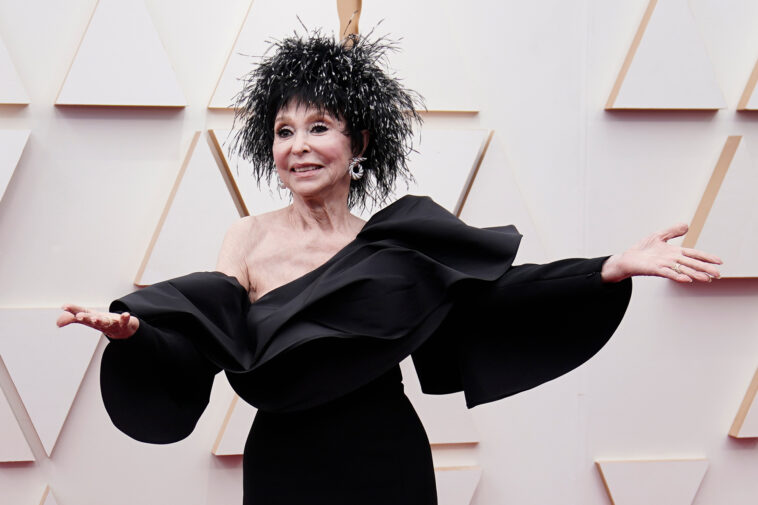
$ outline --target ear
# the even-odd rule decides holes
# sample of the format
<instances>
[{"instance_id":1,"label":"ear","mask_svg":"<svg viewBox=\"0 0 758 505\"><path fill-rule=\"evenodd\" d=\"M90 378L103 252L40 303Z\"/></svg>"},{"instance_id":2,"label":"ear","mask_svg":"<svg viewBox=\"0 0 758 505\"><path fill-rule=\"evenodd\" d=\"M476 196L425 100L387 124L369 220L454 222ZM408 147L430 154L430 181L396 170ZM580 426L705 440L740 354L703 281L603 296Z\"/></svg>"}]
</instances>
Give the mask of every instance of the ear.
<instances>
[{"instance_id":1,"label":"ear","mask_svg":"<svg viewBox=\"0 0 758 505\"><path fill-rule=\"evenodd\" d=\"M365 129L361 131L361 132L363 140L363 146L358 156L362 156L366 150L368 146L370 138L369 135L369 130Z\"/></svg>"}]
</instances>

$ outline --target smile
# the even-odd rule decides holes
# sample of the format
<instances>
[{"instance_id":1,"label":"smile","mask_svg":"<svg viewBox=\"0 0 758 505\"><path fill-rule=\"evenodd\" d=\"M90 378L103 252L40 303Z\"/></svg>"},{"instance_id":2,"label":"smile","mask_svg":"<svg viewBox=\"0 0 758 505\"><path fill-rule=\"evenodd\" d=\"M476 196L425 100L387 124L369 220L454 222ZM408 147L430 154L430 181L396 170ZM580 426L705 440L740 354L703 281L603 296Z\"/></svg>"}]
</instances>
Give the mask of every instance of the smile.
<instances>
[{"instance_id":1,"label":"smile","mask_svg":"<svg viewBox=\"0 0 758 505\"><path fill-rule=\"evenodd\" d=\"M320 169L322 167L318 165L299 165L294 167L293 166L292 171L299 173L311 171Z\"/></svg>"}]
</instances>

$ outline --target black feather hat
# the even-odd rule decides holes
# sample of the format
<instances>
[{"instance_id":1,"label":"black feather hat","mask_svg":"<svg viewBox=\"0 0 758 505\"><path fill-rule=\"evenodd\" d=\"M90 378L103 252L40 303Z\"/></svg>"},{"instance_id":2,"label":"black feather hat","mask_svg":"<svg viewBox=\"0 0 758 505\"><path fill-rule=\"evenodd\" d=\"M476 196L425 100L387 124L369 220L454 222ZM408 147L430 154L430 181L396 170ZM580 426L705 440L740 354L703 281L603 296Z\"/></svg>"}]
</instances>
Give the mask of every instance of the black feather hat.
<instances>
[{"instance_id":1,"label":"black feather hat","mask_svg":"<svg viewBox=\"0 0 758 505\"><path fill-rule=\"evenodd\" d=\"M369 130L369 143L363 155L365 176L358 180L352 180L347 205L364 207L368 200L380 205L391 194L398 176L407 180L413 180L407 165L407 157L413 149L413 126L422 122L417 110L423 107L423 99L416 93L403 87L400 81L388 70L387 53L397 50L397 44L384 37L375 38L352 35L343 41L338 41L315 30L304 36L295 35L273 43L261 60L243 80L243 89L236 97L235 127L241 122L229 149L252 163L254 175L259 184L264 178L268 183L276 172L272 152L275 118L280 109L293 101L319 109L345 121L354 152L358 154L363 146L362 130Z\"/></svg>"}]
</instances>

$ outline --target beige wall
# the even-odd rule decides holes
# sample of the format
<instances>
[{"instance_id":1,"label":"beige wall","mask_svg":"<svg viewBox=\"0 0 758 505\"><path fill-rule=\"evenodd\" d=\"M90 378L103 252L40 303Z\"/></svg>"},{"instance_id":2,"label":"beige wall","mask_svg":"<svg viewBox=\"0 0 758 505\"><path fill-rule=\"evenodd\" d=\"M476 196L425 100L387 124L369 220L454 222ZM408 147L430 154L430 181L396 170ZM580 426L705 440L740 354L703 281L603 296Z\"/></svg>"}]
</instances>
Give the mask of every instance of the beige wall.
<instances>
[{"instance_id":1,"label":"beige wall","mask_svg":"<svg viewBox=\"0 0 758 505\"><path fill-rule=\"evenodd\" d=\"M471 87L481 107L478 114L429 114L427 127L494 129L496 134L487 156L497 151L507 162L499 176L503 184L516 184L548 257L588 256L620 251L651 231L691 218L728 134L744 135L747 147L758 157L758 117L734 111L758 55L758 5L748 0L694 0L690 2L728 108L717 112L607 112L602 110L647 4L647 0L514 1L451 2L452 37L461 48L464 61L451 61L451 79ZM28 107L0 107L0 129L31 129L32 135L0 207L0 307L52 307L71 300L100 307L129 289L194 130L230 127L231 114L206 108L249 1L147 0L147 6L189 105L179 110L57 108L53 105L95 3L91 0L31 2L0 0L0 35L32 100ZM758 492L758 452L751 441L734 441L726 435L758 362L758 281L725 280L709 286L675 286L659 280L637 279L628 315L611 343L585 367L534 391L471 411L481 437L478 449L437 455L448 464L479 464L484 474L472 504L610 503L593 462L598 459L706 457L711 463L694 504L752 503ZM60 505L197 503L222 504L239 502L242 464L238 457L218 458L209 454L229 400L219 388L192 438L171 446L150 446L131 441L112 427L102 406L98 389L99 348L84 380L51 458L46 457L16 398L11 398L37 460L34 464L0 464L0 504L37 504L44 484L50 484ZM0 373L0 384L8 391L10 378Z\"/></svg>"}]
</instances>

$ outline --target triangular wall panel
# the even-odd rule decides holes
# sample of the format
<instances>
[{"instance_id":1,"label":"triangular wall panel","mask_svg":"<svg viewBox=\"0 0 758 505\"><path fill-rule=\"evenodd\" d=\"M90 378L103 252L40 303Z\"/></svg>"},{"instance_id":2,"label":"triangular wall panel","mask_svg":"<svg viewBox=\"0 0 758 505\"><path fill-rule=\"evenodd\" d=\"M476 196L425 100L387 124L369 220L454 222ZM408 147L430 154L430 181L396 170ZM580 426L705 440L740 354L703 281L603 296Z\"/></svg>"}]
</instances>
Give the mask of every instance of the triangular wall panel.
<instances>
[{"instance_id":1,"label":"triangular wall panel","mask_svg":"<svg viewBox=\"0 0 758 505\"><path fill-rule=\"evenodd\" d=\"M682 245L706 251L717 251L724 264L719 266L722 277L758 277L758 266L755 260L758 255L758 207L755 203L756 193L758 186L758 171L741 136L733 136L728 138Z\"/></svg>"},{"instance_id":2,"label":"triangular wall panel","mask_svg":"<svg viewBox=\"0 0 758 505\"><path fill-rule=\"evenodd\" d=\"M688 4L688 0L650 0L648 6L606 105L606 109L720 109L726 106L722 93L717 83L709 57Z\"/></svg>"},{"instance_id":3,"label":"triangular wall panel","mask_svg":"<svg viewBox=\"0 0 758 505\"><path fill-rule=\"evenodd\" d=\"M470 225L480 227L500 226L514 224L523 236L518 252L518 263L542 263L548 260L548 255L516 179L499 137L495 134L488 148L471 187L469 194L460 213L460 218Z\"/></svg>"},{"instance_id":4,"label":"triangular wall panel","mask_svg":"<svg viewBox=\"0 0 758 505\"><path fill-rule=\"evenodd\" d=\"M30 134L30 130L0 130L0 201L3 198L5 191L28 140Z\"/></svg>"},{"instance_id":5,"label":"triangular wall panel","mask_svg":"<svg viewBox=\"0 0 758 505\"><path fill-rule=\"evenodd\" d=\"M212 97L209 104L209 108L231 108L235 97L241 91L241 78L251 71L253 66L269 47L267 40L279 40L293 34L295 30L300 34L305 34L304 24L309 30L320 28L324 34L329 35L338 31L339 21L335 2L317 2L310 0L295 0L284 2L273 0L253 0L251 5Z\"/></svg>"},{"instance_id":6,"label":"triangular wall panel","mask_svg":"<svg viewBox=\"0 0 758 505\"><path fill-rule=\"evenodd\" d=\"M415 146L418 152L412 153L408 161L410 170L415 180L407 189L401 181L396 186L396 196L400 197L407 193L413 194L428 195L436 202L454 214L458 215L483 155L490 134L489 130L471 129L440 129L422 128L419 141Z\"/></svg>"},{"instance_id":7,"label":"triangular wall panel","mask_svg":"<svg viewBox=\"0 0 758 505\"><path fill-rule=\"evenodd\" d=\"M658 460L596 461L613 505L663 504L668 505L691 505L709 464L706 459L683 459L681 460Z\"/></svg>"},{"instance_id":8,"label":"triangular wall panel","mask_svg":"<svg viewBox=\"0 0 758 505\"><path fill-rule=\"evenodd\" d=\"M729 435L735 438L753 438L758 437L758 407L755 402L756 394L758 391L758 368L756 371L741 404L737 414L729 431Z\"/></svg>"},{"instance_id":9,"label":"triangular wall panel","mask_svg":"<svg viewBox=\"0 0 758 505\"><path fill-rule=\"evenodd\" d=\"M373 29L376 35L387 35L394 40L399 40L399 51L388 54L391 69L401 78L404 86L419 93L424 97L427 109L431 111L458 111L475 112L479 109L471 83L477 78L474 69L466 69L466 55L457 41L452 22L448 14L447 1L428 2L400 0L383 0L375 2L364 2L360 19L361 34L365 34Z\"/></svg>"},{"instance_id":10,"label":"triangular wall panel","mask_svg":"<svg viewBox=\"0 0 758 505\"><path fill-rule=\"evenodd\" d=\"M100 334L92 329L76 324L60 329L55 326L55 322L60 313L60 309L0 309L0 355L3 360L47 454L51 454L99 340Z\"/></svg>"},{"instance_id":11,"label":"triangular wall panel","mask_svg":"<svg viewBox=\"0 0 758 505\"><path fill-rule=\"evenodd\" d=\"M435 469L435 475L439 505L469 505L480 480L482 471L480 467L441 467Z\"/></svg>"},{"instance_id":12,"label":"triangular wall panel","mask_svg":"<svg viewBox=\"0 0 758 505\"><path fill-rule=\"evenodd\" d=\"M285 190L279 190L274 187L269 187L264 180L259 187L252 174L252 166L249 162L229 153L227 145L233 135L232 130L210 130L209 134L215 146L229 179L233 182L233 189L244 206L244 212L248 215L256 215L268 212L284 207L290 203L289 192Z\"/></svg>"},{"instance_id":13,"label":"triangular wall panel","mask_svg":"<svg viewBox=\"0 0 758 505\"><path fill-rule=\"evenodd\" d=\"M0 104L29 104L29 98L18 76L15 68L5 45L0 38Z\"/></svg>"},{"instance_id":14,"label":"triangular wall panel","mask_svg":"<svg viewBox=\"0 0 758 505\"><path fill-rule=\"evenodd\" d=\"M13 462L23 462L34 461L35 459L13 412L4 393L0 389L0 463Z\"/></svg>"},{"instance_id":15,"label":"triangular wall panel","mask_svg":"<svg viewBox=\"0 0 758 505\"><path fill-rule=\"evenodd\" d=\"M185 107L186 101L168 57L153 24L143 0L99 0L56 101L57 105L153 106L164 107Z\"/></svg>"},{"instance_id":16,"label":"triangular wall panel","mask_svg":"<svg viewBox=\"0 0 758 505\"><path fill-rule=\"evenodd\" d=\"M196 271L214 270L220 248L227 230L241 215L208 143L196 131L174 185L135 280L136 285L143 286Z\"/></svg>"},{"instance_id":17,"label":"triangular wall panel","mask_svg":"<svg viewBox=\"0 0 758 505\"><path fill-rule=\"evenodd\" d=\"M405 394L412 403L422 422L427 433L430 443L434 445L445 444L474 444L479 442L479 435L474 425L471 414L466 405L463 393L459 393L444 395L425 395L422 391L411 360L406 358L401 364Z\"/></svg>"}]
</instances>

